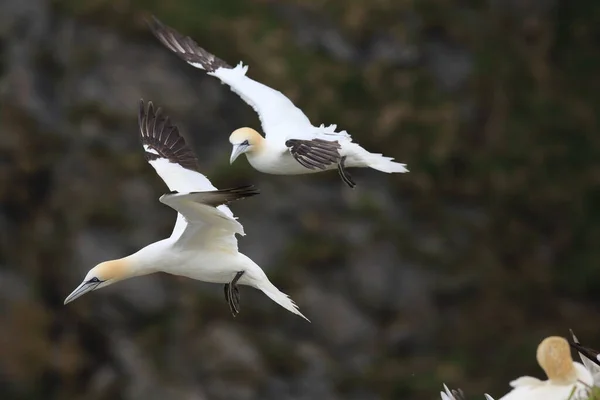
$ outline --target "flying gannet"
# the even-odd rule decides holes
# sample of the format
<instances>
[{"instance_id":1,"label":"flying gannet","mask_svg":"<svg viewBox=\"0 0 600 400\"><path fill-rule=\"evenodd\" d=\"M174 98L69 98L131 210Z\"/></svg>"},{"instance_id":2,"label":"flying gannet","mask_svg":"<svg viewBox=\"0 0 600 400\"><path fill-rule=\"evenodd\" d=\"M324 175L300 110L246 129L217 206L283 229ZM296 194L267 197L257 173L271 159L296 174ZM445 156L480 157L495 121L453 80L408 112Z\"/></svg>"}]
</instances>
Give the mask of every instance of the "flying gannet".
<instances>
[{"instance_id":1,"label":"flying gannet","mask_svg":"<svg viewBox=\"0 0 600 400\"><path fill-rule=\"evenodd\" d=\"M161 107L155 111L152 102L148 102L147 112L141 100L138 118L142 144L146 159L166 184L171 192L161 196L159 200L178 212L174 228L170 237L148 245L130 256L100 263L89 271L82 282L65 300L65 305L86 293L125 279L157 272L164 272L207 282L224 284L225 297L234 317L239 311L240 294L237 285L248 285L260 290L285 309L306 319L292 300L271 283L262 269L247 256L239 252L235 234L245 235L243 227L236 219L226 204L235 200L259 194L252 186L248 186L217 190L205 176L198 171L196 156L179 133L177 126L171 124L168 116L161 115Z\"/></svg>"},{"instance_id":2,"label":"flying gannet","mask_svg":"<svg viewBox=\"0 0 600 400\"><path fill-rule=\"evenodd\" d=\"M205 70L207 74L218 78L245 101L258 114L265 137L253 129L245 127L236 130L230 135L229 140L233 147L229 163L234 162L239 155L245 154L252 167L264 173L280 175L292 175L312 173L326 170L337 169L343 181L351 187L356 186L346 167L368 167L387 173L399 173L408 172L405 164L394 162L392 158L369 152L353 141L350 135L345 131L335 131L338 125L320 126L313 126L307 116L282 93L246 76L248 68L240 62L236 67L232 67L222 60L200 47L194 40L179 33L174 29L161 23L155 16L147 22L155 36L169 49L192 66Z\"/></svg>"},{"instance_id":3,"label":"flying gannet","mask_svg":"<svg viewBox=\"0 0 600 400\"><path fill-rule=\"evenodd\" d=\"M586 399L593 383L593 378L590 372L580 363L573 361L569 344L563 337L552 336L543 340L537 348L537 362L546 373L548 380L543 381L534 377L524 376L510 382L513 389L498 400L581 400Z\"/></svg>"}]
</instances>

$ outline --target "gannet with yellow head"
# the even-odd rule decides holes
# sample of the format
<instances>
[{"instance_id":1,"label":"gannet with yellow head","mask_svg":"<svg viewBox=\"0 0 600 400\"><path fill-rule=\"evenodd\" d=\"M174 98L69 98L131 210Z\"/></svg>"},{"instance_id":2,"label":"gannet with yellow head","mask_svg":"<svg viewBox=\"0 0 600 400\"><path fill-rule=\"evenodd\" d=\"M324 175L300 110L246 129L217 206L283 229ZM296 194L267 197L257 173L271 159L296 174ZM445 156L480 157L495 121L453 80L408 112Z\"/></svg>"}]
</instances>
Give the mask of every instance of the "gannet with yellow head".
<instances>
[{"instance_id":1,"label":"gannet with yellow head","mask_svg":"<svg viewBox=\"0 0 600 400\"><path fill-rule=\"evenodd\" d=\"M593 378L589 371L580 363L573 361L569 345L566 339L556 336L546 337L539 345L536 354L537 362L546 374L548 380L541 380L533 377L523 376L509 383L514 389L498 400L581 400L586 399L593 384Z\"/></svg>"},{"instance_id":2,"label":"gannet with yellow head","mask_svg":"<svg viewBox=\"0 0 600 400\"><path fill-rule=\"evenodd\" d=\"M117 260L106 261L97 265L87 273L82 283L64 300L64 305L91 291L104 287L119 281L132 277L135 273L134 262L126 259L119 259Z\"/></svg>"},{"instance_id":3,"label":"gannet with yellow head","mask_svg":"<svg viewBox=\"0 0 600 400\"><path fill-rule=\"evenodd\" d=\"M352 188L356 185L346 168L353 167L371 168L388 173L401 173L408 172L405 164L394 162L392 158L369 152L353 141L350 135L345 131L336 131L338 125L326 125L314 126L303 112L293 104L291 100L280 92L250 78L246 75L248 67L240 63L235 68L202 48L191 38L183 35L153 17L148 23L152 31L162 44L192 66L206 71L208 75L215 76L228 86L258 113L265 136L250 128L242 128L233 132L230 136L230 141L233 146L230 162L234 162L239 155L246 154L249 163L257 170L268 174L287 175L307 174L327 170L337 169L343 181Z\"/></svg>"},{"instance_id":4,"label":"gannet with yellow head","mask_svg":"<svg viewBox=\"0 0 600 400\"><path fill-rule=\"evenodd\" d=\"M248 159L257 157L261 157L266 147L266 140L255 130L251 128L239 128L230 135L229 140L233 147L230 159L230 163L233 163L240 154L247 154Z\"/></svg>"},{"instance_id":5,"label":"gannet with yellow head","mask_svg":"<svg viewBox=\"0 0 600 400\"><path fill-rule=\"evenodd\" d=\"M178 212L175 226L170 237L148 245L132 255L116 260L102 262L89 271L83 281L65 300L66 304L89 292L129 278L161 271L207 282L224 284L225 297L234 316L238 313L240 296L237 284L251 286L262 291L272 300L287 310L306 319L292 300L271 283L262 269L248 257L238 251L236 234L244 235L244 230L226 204L232 201L259 194L254 188L249 186L218 190L210 182L197 168L197 158L180 134L178 128L170 123L169 118L162 115L159 107L155 113L153 103L149 102L146 110L141 100L138 118L141 140L146 158L171 191L158 199Z\"/></svg>"}]
</instances>

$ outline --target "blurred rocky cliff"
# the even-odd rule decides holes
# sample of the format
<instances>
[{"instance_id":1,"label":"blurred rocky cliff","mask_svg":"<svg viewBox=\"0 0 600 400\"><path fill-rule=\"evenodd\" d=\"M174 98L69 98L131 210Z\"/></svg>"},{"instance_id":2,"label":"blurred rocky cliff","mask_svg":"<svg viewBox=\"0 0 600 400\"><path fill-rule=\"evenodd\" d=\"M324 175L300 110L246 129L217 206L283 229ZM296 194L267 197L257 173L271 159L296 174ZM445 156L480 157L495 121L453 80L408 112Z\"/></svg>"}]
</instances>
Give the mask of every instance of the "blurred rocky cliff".
<instances>
[{"instance_id":1,"label":"blurred rocky cliff","mask_svg":"<svg viewBox=\"0 0 600 400\"><path fill-rule=\"evenodd\" d=\"M485 391L497 398L508 390L508 380L524 374L542 376L534 358L536 345L545 335L567 335L569 327L590 344L600 336L598 285L600 281L600 136L597 131L600 108L600 5L595 0L382 1L149 0L0 0L0 399L211 399L311 400L434 399L444 382L478 398ZM130 253L171 233L175 213L157 201L167 189L143 158L137 135L137 108L140 97L166 109L198 154L202 169L217 187L253 183L263 194L231 205L248 233L239 240L241 250L263 267L273 282L297 302L311 324L286 312L257 291L241 287L241 313L233 320L222 297L222 287L161 274L119 283L63 306L63 300L96 263ZM261 129L253 110L217 80L185 64L159 44L144 25L144 13L152 13L233 65L243 59L251 77L284 92L316 123L336 123L367 148L407 163L411 173L392 176L370 170L351 171L358 184L354 191L344 186L335 172L302 177L267 176L251 169L243 156L230 167L228 134L242 125Z\"/></svg>"}]
</instances>

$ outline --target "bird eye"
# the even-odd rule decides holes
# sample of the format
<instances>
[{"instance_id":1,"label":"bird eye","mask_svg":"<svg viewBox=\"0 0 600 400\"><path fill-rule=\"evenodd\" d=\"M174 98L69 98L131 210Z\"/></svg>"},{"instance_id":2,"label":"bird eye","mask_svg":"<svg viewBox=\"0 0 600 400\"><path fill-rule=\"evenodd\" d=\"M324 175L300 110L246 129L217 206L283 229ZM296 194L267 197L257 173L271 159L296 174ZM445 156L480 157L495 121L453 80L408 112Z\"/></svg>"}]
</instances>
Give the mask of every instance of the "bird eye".
<instances>
[{"instance_id":1,"label":"bird eye","mask_svg":"<svg viewBox=\"0 0 600 400\"><path fill-rule=\"evenodd\" d=\"M246 140L240 144L243 146L249 146L249 142L250 141Z\"/></svg>"},{"instance_id":2,"label":"bird eye","mask_svg":"<svg viewBox=\"0 0 600 400\"><path fill-rule=\"evenodd\" d=\"M101 281L96 277L94 277L87 282L89 283L98 283Z\"/></svg>"}]
</instances>

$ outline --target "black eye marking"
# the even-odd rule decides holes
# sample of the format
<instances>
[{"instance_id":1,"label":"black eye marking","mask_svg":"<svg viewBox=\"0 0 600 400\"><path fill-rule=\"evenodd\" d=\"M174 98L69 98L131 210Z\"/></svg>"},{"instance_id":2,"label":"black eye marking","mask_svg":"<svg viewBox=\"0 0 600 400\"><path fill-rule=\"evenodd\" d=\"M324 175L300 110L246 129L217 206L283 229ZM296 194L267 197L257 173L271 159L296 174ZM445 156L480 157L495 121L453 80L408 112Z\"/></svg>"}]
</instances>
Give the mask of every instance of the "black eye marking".
<instances>
[{"instance_id":1,"label":"black eye marking","mask_svg":"<svg viewBox=\"0 0 600 400\"><path fill-rule=\"evenodd\" d=\"M246 140L240 144L243 146L249 146L249 142L250 141Z\"/></svg>"},{"instance_id":2,"label":"black eye marking","mask_svg":"<svg viewBox=\"0 0 600 400\"><path fill-rule=\"evenodd\" d=\"M96 277L94 277L87 282L89 283L98 283L102 282Z\"/></svg>"}]
</instances>

